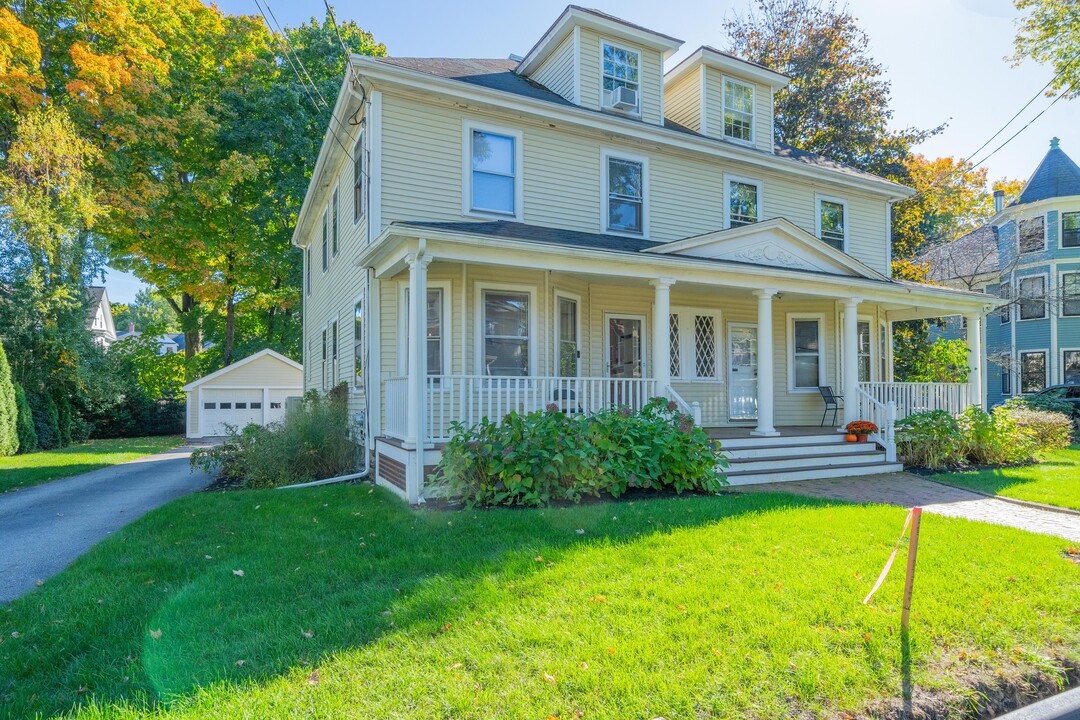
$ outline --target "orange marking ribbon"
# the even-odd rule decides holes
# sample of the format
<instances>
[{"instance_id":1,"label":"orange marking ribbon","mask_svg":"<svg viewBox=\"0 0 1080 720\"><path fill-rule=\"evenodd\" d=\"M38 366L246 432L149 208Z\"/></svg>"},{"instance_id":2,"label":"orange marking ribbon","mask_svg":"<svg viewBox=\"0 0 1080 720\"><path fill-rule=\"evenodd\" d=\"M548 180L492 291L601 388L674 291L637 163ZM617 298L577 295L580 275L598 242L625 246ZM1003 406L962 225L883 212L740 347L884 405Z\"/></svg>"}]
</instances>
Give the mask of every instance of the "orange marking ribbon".
<instances>
[{"instance_id":1,"label":"orange marking ribbon","mask_svg":"<svg viewBox=\"0 0 1080 720\"><path fill-rule=\"evenodd\" d=\"M908 511L909 512L905 520L901 534L896 543L882 571L874 585L862 603L867 604L883 583L891 569L901 543L907 532L913 516L914 509Z\"/></svg>"}]
</instances>

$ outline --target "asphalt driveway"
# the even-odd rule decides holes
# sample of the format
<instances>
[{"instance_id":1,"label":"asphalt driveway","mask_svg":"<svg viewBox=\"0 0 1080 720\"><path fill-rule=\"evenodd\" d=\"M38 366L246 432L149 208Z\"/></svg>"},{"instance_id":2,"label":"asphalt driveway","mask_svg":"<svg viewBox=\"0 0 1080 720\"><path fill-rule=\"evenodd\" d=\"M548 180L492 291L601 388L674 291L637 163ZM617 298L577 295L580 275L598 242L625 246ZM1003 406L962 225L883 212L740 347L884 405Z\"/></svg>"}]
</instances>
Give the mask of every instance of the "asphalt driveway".
<instances>
[{"instance_id":1,"label":"asphalt driveway","mask_svg":"<svg viewBox=\"0 0 1080 720\"><path fill-rule=\"evenodd\" d=\"M148 512L180 496L205 488L212 480L207 474L190 471L188 460L193 448L183 447L126 463L0 495L0 603L9 602L34 588L38 580L46 580L110 534Z\"/></svg>"}]
</instances>

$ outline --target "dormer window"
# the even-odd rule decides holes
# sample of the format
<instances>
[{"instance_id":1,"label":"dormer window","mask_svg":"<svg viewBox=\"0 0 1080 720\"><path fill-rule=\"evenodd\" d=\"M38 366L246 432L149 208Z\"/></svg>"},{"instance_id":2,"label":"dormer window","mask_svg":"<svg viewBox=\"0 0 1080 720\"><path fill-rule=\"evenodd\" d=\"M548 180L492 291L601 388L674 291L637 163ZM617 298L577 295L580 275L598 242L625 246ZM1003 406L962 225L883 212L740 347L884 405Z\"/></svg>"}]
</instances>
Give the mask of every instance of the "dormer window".
<instances>
[{"instance_id":1,"label":"dormer window","mask_svg":"<svg viewBox=\"0 0 1080 720\"><path fill-rule=\"evenodd\" d=\"M738 142L753 143L754 89L752 85L728 78L723 79L724 137Z\"/></svg>"},{"instance_id":2,"label":"dormer window","mask_svg":"<svg viewBox=\"0 0 1080 720\"><path fill-rule=\"evenodd\" d=\"M630 113L639 113L640 81L640 52L604 42L602 47L603 59L602 81L603 91L603 107Z\"/></svg>"}]
</instances>

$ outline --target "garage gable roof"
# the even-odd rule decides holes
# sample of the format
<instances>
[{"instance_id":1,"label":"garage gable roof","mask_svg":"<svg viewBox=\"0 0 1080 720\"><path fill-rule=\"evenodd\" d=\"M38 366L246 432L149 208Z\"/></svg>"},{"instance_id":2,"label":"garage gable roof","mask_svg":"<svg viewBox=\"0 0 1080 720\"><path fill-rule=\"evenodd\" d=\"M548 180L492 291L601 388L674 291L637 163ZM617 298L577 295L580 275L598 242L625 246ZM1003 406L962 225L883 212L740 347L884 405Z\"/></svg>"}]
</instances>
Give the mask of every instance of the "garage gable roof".
<instances>
[{"instance_id":1,"label":"garage gable roof","mask_svg":"<svg viewBox=\"0 0 1080 720\"><path fill-rule=\"evenodd\" d=\"M184 386L182 389L186 392L192 391L199 386L224 375L264 357L270 357L283 363L301 372L303 371L303 366L295 361L273 350L268 348L207 375Z\"/></svg>"}]
</instances>

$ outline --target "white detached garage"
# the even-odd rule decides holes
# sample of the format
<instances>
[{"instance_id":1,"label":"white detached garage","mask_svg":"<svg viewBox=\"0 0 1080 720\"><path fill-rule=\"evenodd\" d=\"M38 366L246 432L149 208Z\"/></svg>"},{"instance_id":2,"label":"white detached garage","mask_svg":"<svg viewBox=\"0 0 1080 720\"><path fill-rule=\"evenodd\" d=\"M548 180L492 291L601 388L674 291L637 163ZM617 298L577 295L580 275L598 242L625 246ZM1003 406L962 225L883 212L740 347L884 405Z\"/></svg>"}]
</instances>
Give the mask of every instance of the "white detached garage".
<instances>
[{"instance_id":1,"label":"white detached garage","mask_svg":"<svg viewBox=\"0 0 1080 720\"><path fill-rule=\"evenodd\" d=\"M249 424L265 425L284 417L287 397L303 395L303 372L302 365L270 349L266 349L184 386L187 397L187 438L196 438L227 435L226 426L231 425L239 429Z\"/></svg>"}]
</instances>

